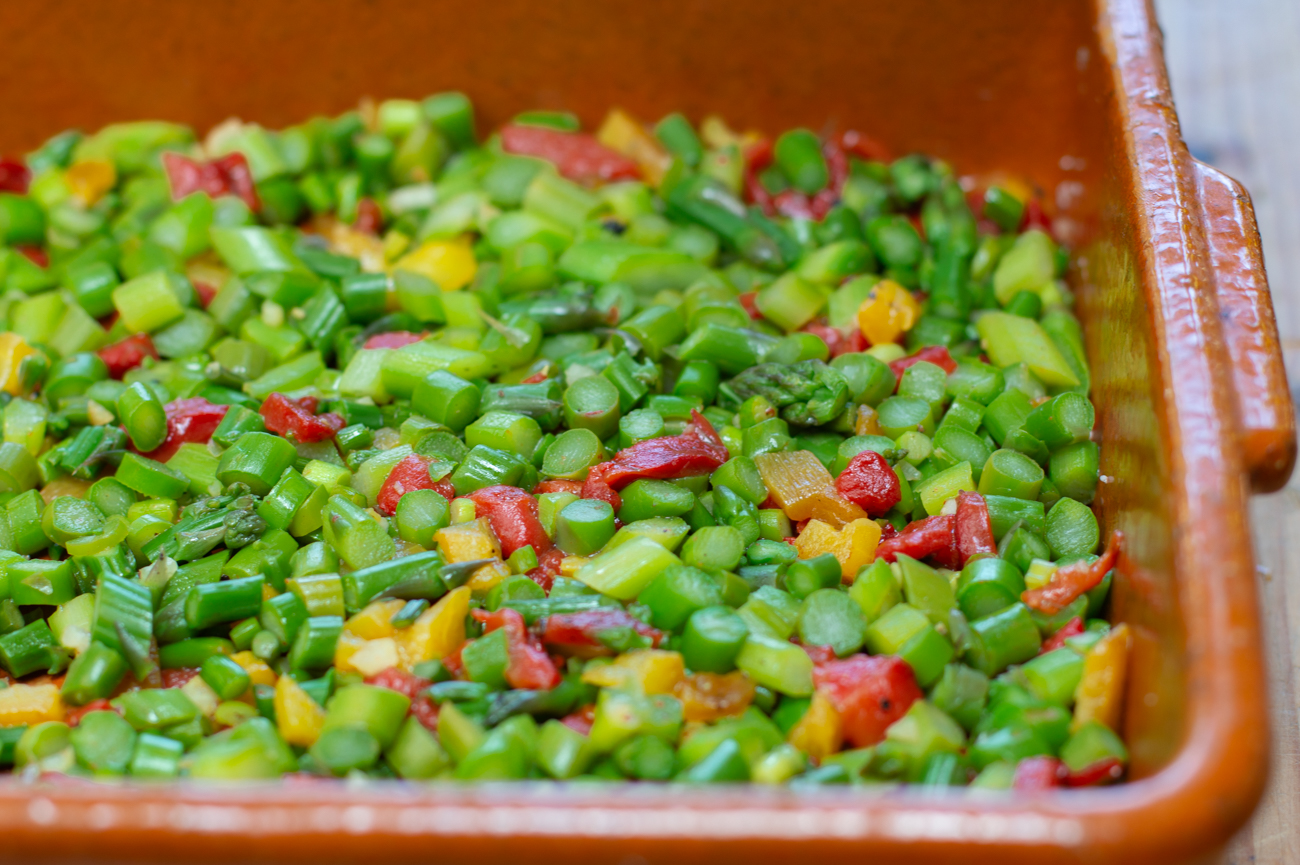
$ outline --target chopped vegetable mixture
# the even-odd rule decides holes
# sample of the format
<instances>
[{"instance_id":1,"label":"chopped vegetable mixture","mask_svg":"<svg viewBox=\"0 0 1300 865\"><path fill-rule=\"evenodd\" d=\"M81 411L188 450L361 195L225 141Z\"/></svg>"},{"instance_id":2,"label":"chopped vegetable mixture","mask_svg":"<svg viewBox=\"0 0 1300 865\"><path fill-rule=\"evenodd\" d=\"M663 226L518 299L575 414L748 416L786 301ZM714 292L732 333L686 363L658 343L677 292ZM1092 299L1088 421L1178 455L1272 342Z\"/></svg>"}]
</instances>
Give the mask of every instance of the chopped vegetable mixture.
<instances>
[{"instance_id":1,"label":"chopped vegetable mixture","mask_svg":"<svg viewBox=\"0 0 1300 865\"><path fill-rule=\"evenodd\" d=\"M1030 185L958 177L947 164L915 154L894 158L866 136L790 130L773 139L671 114L651 127L616 109L592 135L566 112L527 112L479 142L470 101L452 92L421 101L391 100L277 131L229 120L200 140L184 125L144 121L58 135L23 159L0 162L0 401L0 685L0 764L26 776L258 779L287 775L419 779L559 779L1046 788L1100 784L1122 777L1128 758L1118 730L1129 634L1101 619L1121 539L1103 540L1091 506L1099 477L1087 358L1063 274L1069 261Z\"/></svg>"}]
</instances>

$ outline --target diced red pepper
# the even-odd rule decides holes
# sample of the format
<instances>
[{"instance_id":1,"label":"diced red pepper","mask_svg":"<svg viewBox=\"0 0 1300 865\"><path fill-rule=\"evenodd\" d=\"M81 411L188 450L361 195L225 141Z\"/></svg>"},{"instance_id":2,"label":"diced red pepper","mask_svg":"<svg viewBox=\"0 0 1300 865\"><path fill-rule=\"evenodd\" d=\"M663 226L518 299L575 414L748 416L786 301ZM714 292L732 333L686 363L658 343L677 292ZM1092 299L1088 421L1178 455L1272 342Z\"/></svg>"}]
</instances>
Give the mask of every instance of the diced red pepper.
<instances>
[{"instance_id":1,"label":"diced red pepper","mask_svg":"<svg viewBox=\"0 0 1300 865\"><path fill-rule=\"evenodd\" d=\"M1115 567L1123 540L1122 532L1114 531L1102 556L1091 562L1081 561L1058 568L1053 574L1047 585L1037 589L1028 590L1022 594L1022 601L1031 608L1048 615L1055 615L1080 596L1099 585L1110 570Z\"/></svg>"},{"instance_id":2,"label":"diced red pepper","mask_svg":"<svg viewBox=\"0 0 1300 865\"><path fill-rule=\"evenodd\" d=\"M891 152L883 144L864 134L854 130L850 130L840 134L839 143L846 154L863 160L872 161L889 162L893 161Z\"/></svg>"},{"instance_id":3,"label":"diced red pepper","mask_svg":"<svg viewBox=\"0 0 1300 865\"><path fill-rule=\"evenodd\" d=\"M9 158L0 159L0 192L11 192L21 194L26 194L31 178L31 172L22 162Z\"/></svg>"},{"instance_id":4,"label":"diced red pepper","mask_svg":"<svg viewBox=\"0 0 1300 865\"><path fill-rule=\"evenodd\" d=\"M616 654L600 638L601 634L610 630L631 628L637 633L651 639L652 645L657 647L664 638L664 634L622 609L613 607L603 607L592 610L554 615L547 618L542 635L542 642L568 655L587 657Z\"/></svg>"},{"instance_id":5,"label":"diced red pepper","mask_svg":"<svg viewBox=\"0 0 1300 865\"><path fill-rule=\"evenodd\" d=\"M840 713L846 740L856 747L870 747L882 741L889 726L905 715L913 703L924 697L909 663L893 655L870 656L859 654L840 660L834 660L815 666L813 673L815 688L829 698Z\"/></svg>"},{"instance_id":6,"label":"diced red pepper","mask_svg":"<svg viewBox=\"0 0 1300 865\"><path fill-rule=\"evenodd\" d=\"M178 668L162 669L161 674L162 686L165 688L180 688L199 675L198 668Z\"/></svg>"},{"instance_id":7,"label":"diced red pepper","mask_svg":"<svg viewBox=\"0 0 1300 865\"><path fill-rule=\"evenodd\" d=\"M109 700L100 698L92 701L83 706L70 708L65 715L65 722L71 727L77 727L84 716L95 711L118 711Z\"/></svg>"},{"instance_id":8,"label":"diced red pepper","mask_svg":"<svg viewBox=\"0 0 1300 865\"><path fill-rule=\"evenodd\" d=\"M824 664L836 659L836 655L834 649L828 645L800 645L804 651L815 664Z\"/></svg>"},{"instance_id":9,"label":"diced red pepper","mask_svg":"<svg viewBox=\"0 0 1300 865\"><path fill-rule=\"evenodd\" d=\"M386 516L392 516L401 497L407 493L416 490L436 488L435 482L431 479L428 469L431 459L415 454L411 454L398 463L388 474L376 498L376 509Z\"/></svg>"},{"instance_id":10,"label":"diced red pepper","mask_svg":"<svg viewBox=\"0 0 1300 865\"><path fill-rule=\"evenodd\" d=\"M553 585L555 577L561 574L561 563L566 556L564 552L557 548L553 548L538 556L538 566L528 572L527 576L549 593Z\"/></svg>"},{"instance_id":11,"label":"diced red pepper","mask_svg":"<svg viewBox=\"0 0 1300 865\"><path fill-rule=\"evenodd\" d=\"M335 413L315 414L315 400L310 397L295 401L277 392L271 394L262 404L260 411L268 431L306 443L320 442L332 438L345 424L345 419Z\"/></svg>"},{"instance_id":12,"label":"diced red pepper","mask_svg":"<svg viewBox=\"0 0 1300 865\"><path fill-rule=\"evenodd\" d=\"M512 688L546 690L553 688L560 683L561 677L554 663L539 643L528 634L523 617L519 612L506 606L490 613L483 610L471 610L473 617L485 626L485 635L503 627L507 633L508 661L505 678Z\"/></svg>"},{"instance_id":13,"label":"diced red pepper","mask_svg":"<svg viewBox=\"0 0 1300 865\"><path fill-rule=\"evenodd\" d=\"M175 400L165 406L167 421L167 435L162 446L144 455L159 462L167 462L184 443L206 444L227 413L229 406L212 404L202 397L194 397L189 399Z\"/></svg>"},{"instance_id":14,"label":"diced red pepper","mask_svg":"<svg viewBox=\"0 0 1300 865\"><path fill-rule=\"evenodd\" d=\"M842 346L847 340L842 332L820 321L814 321L804 326L801 332L810 333L818 337L826 344L829 355L833 357L843 353Z\"/></svg>"},{"instance_id":15,"label":"diced red pepper","mask_svg":"<svg viewBox=\"0 0 1300 865\"><path fill-rule=\"evenodd\" d=\"M360 232L377 236L381 231L383 224L383 213L379 206L372 198L365 197L358 200L357 212L353 228Z\"/></svg>"},{"instance_id":16,"label":"diced red pepper","mask_svg":"<svg viewBox=\"0 0 1300 865\"><path fill-rule=\"evenodd\" d=\"M370 336L363 345L363 349L390 348L396 349L422 341L427 335L427 331L419 334L407 331L394 331Z\"/></svg>"},{"instance_id":17,"label":"diced red pepper","mask_svg":"<svg viewBox=\"0 0 1300 865\"><path fill-rule=\"evenodd\" d=\"M582 133L563 131L544 127L510 124L503 127L500 133L504 152L538 157L554 163L560 174L569 179L584 183L609 182L619 180L641 180L640 171L636 163L627 157L599 143L593 136Z\"/></svg>"},{"instance_id":18,"label":"diced red pepper","mask_svg":"<svg viewBox=\"0 0 1300 865\"><path fill-rule=\"evenodd\" d=\"M440 494L449 501L453 500L456 496L454 485L449 480L441 480L433 483L432 489Z\"/></svg>"},{"instance_id":19,"label":"diced red pepper","mask_svg":"<svg viewBox=\"0 0 1300 865\"><path fill-rule=\"evenodd\" d=\"M549 377L546 370L541 370L529 376L522 380L521 384L532 384L541 383L547 381Z\"/></svg>"},{"instance_id":20,"label":"diced red pepper","mask_svg":"<svg viewBox=\"0 0 1300 865\"><path fill-rule=\"evenodd\" d=\"M29 245L17 245L15 249L39 267L46 270L49 266L49 257L47 252L39 246Z\"/></svg>"},{"instance_id":21,"label":"diced red pepper","mask_svg":"<svg viewBox=\"0 0 1300 865\"><path fill-rule=\"evenodd\" d=\"M612 460L599 464L591 469L583 491L584 498L594 479L616 490L640 478L667 480L711 473L729 459L729 453L709 422L697 411L692 411L692 425L681 435L651 439L639 442L618 452Z\"/></svg>"},{"instance_id":22,"label":"diced red pepper","mask_svg":"<svg viewBox=\"0 0 1300 865\"><path fill-rule=\"evenodd\" d=\"M568 493L575 495L580 495L582 490L583 485L579 482L575 481L553 479L540 482L534 489L534 495L540 495L559 492Z\"/></svg>"},{"instance_id":23,"label":"diced red pepper","mask_svg":"<svg viewBox=\"0 0 1300 865\"><path fill-rule=\"evenodd\" d=\"M889 366L896 378L900 381L905 370L919 362L926 361L941 367L947 373L952 373L958 367L945 346L926 346L909 356L891 362Z\"/></svg>"},{"instance_id":24,"label":"diced red pepper","mask_svg":"<svg viewBox=\"0 0 1300 865\"><path fill-rule=\"evenodd\" d=\"M1084 625L1082 617L1074 617L1042 643L1039 654L1043 654L1065 647L1067 639L1084 633Z\"/></svg>"},{"instance_id":25,"label":"diced red pepper","mask_svg":"<svg viewBox=\"0 0 1300 865\"><path fill-rule=\"evenodd\" d=\"M145 357L160 358L149 334L140 333L127 337L119 342L100 349L97 353L107 366L110 377L119 380L130 370L141 365Z\"/></svg>"},{"instance_id":26,"label":"diced red pepper","mask_svg":"<svg viewBox=\"0 0 1300 865\"><path fill-rule=\"evenodd\" d=\"M234 195L240 198L255 212L261 209L250 169L243 154L236 152L212 161L197 161L174 152L167 152L162 155L163 165L168 178L173 200L179 200L195 192L203 192L214 198L224 195Z\"/></svg>"},{"instance_id":27,"label":"diced red pepper","mask_svg":"<svg viewBox=\"0 0 1300 865\"><path fill-rule=\"evenodd\" d=\"M975 554L996 554L997 550L987 506L983 496L974 491L962 491L958 495L955 519L955 534L958 555L963 566Z\"/></svg>"},{"instance_id":28,"label":"diced red pepper","mask_svg":"<svg viewBox=\"0 0 1300 865\"><path fill-rule=\"evenodd\" d=\"M495 534L501 543L503 556L507 557L522 547L531 545L536 553L540 554L550 549L554 545L540 522L537 500L534 496L516 487L503 485L480 488L466 496L475 503L477 515L487 517Z\"/></svg>"},{"instance_id":29,"label":"diced red pepper","mask_svg":"<svg viewBox=\"0 0 1300 865\"><path fill-rule=\"evenodd\" d=\"M562 718L560 722L585 736L590 734L594 721L595 708L594 704L589 704Z\"/></svg>"},{"instance_id":30,"label":"diced red pepper","mask_svg":"<svg viewBox=\"0 0 1300 865\"><path fill-rule=\"evenodd\" d=\"M760 179L761 174L774 160L773 142L762 138L746 150L745 188L750 200L768 216L781 215L788 217L821 220L839 200L841 191L849 173L849 163L840 140L832 139L822 142L822 152L828 166L828 182L826 187L811 196L796 190L787 190L775 195L768 191Z\"/></svg>"},{"instance_id":31,"label":"diced red pepper","mask_svg":"<svg viewBox=\"0 0 1300 865\"><path fill-rule=\"evenodd\" d=\"M1098 761L1076 772L1070 772L1063 778L1064 786L1074 788L1100 785L1121 779L1124 769L1123 764L1116 758L1111 757Z\"/></svg>"},{"instance_id":32,"label":"diced red pepper","mask_svg":"<svg viewBox=\"0 0 1300 865\"><path fill-rule=\"evenodd\" d=\"M898 476L885 458L875 451L862 451L855 456L836 480L836 488L840 495L861 507L873 518L882 516L901 501L901 486Z\"/></svg>"},{"instance_id":33,"label":"diced red pepper","mask_svg":"<svg viewBox=\"0 0 1300 865\"><path fill-rule=\"evenodd\" d=\"M870 347L870 343L858 328L853 328L850 333L847 339L841 343L833 353L835 357L846 354L855 353L866 351Z\"/></svg>"},{"instance_id":34,"label":"diced red pepper","mask_svg":"<svg viewBox=\"0 0 1300 865\"><path fill-rule=\"evenodd\" d=\"M193 281L193 286L203 308L206 309L219 292L218 288L206 282L200 281Z\"/></svg>"},{"instance_id":35,"label":"diced red pepper","mask_svg":"<svg viewBox=\"0 0 1300 865\"><path fill-rule=\"evenodd\" d=\"M1061 786L1066 773L1063 764L1057 758L1046 756L1035 756L1023 759L1016 765L1013 781L1013 789L1025 791L1045 790Z\"/></svg>"},{"instance_id":36,"label":"diced red pepper","mask_svg":"<svg viewBox=\"0 0 1300 865\"><path fill-rule=\"evenodd\" d=\"M424 692L430 684L428 680L394 667L390 667L364 680L367 684L383 687L403 694L411 700L410 712L427 730L437 733L438 708Z\"/></svg>"},{"instance_id":37,"label":"diced red pepper","mask_svg":"<svg viewBox=\"0 0 1300 865\"><path fill-rule=\"evenodd\" d=\"M876 556L892 563L898 554L904 554L916 559L932 557L942 566L958 570L961 566L955 540L955 517L951 515L936 515L912 522L900 533L878 544Z\"/></svg>"},{"instance_id":38,"label":"diced red pepper","mask_svg":"<svg viewBox=\"0 0 1300 865\"><path fill-rule=\"evenodd\" d=\"M757 291L752 291L740 294L737 299L742 306L749 317L754 320L760 320L763 316L756 306L756 301Z\"/></svg>"},{"instance_id":39,"label":"diced red pepper","mask_svg":"<svg viewBox=\"0 0 1300 865\"><path fill-rule=\"evenodd\" d=\"M1040 201L1035 197L1026 202L1020 230L1039 229L1048 233L1052 234L1052 222L1044 210Z\"/></svg>"}]
</instances>

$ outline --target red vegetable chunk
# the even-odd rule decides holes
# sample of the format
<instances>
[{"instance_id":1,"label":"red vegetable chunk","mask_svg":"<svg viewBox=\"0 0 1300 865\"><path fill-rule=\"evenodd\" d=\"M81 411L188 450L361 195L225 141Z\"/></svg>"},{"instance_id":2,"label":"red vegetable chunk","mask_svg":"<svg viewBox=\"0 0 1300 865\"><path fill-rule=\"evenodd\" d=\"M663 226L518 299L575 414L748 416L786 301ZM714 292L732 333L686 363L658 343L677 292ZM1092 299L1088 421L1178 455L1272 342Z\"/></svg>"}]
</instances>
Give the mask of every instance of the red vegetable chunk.
<instances>
[{"instance_id":1,"label":"red vegetable chunk","mask_svg":"<svg viewBox=\"0 0 1300 865\"><path fill-rule=\"evenodd\" d=\"M955 534L958 555L963 566L973 556L979 554L996 555L997 549L986 503L982 495L969 491L961 491L958 496L955 518Z\"/></svg>"},{"instance_id":2,"label":"red vegetable chunk","mask_svg":"<svg viewBox=\"0 0 1300 865\"><path fill-rule=\"evenodd\" d=\"M841 715L845 738L855 747L869 747L882 741L889 726L902 717L916 700L922 699L923 695L910 665L898 657L885 655L873 656L859 654L840 660L833 660L815 666L813 675L816 688L831 700Z\"/></svg>"},{"instance_id":3,"label":"red vegetable chunk","mask_svg":"<svg viewBox=\"0 0 1300 865\"><path fill-rule=\"evenodd\" d=\"M508 684L513 688L536 690L549 690L559 684L561 677L554 663L539 643L528 633L522 616L518 611L504 607L492 613L481 610L471 611L475 619L484 624L485 635L503 627L507 633L508 661L505 678Z\"/></svg>"},{"instance_id":4,"label":"red vegetable chunk","mask_svg":"<svg viewBox=\"0 0 1300 865\"><path fill-rule=\"evenodd\" d=\"M550 549L553 544L540 522L537 500L530 494L517 487L499 485L479 489L466 496L475 503L477 514L487 517L495 534L501 543L503 555L507 557L520 548L531 545L538 555Z\"/></svg>"},{"instance_id":5,"label":"red vegetable chunk","mask_svg":"<svg viewBox=\"0 0 1300 865\"><path fill-rule=\"evenodd\" d=\"M1053 574L1047 585L1037 589L1028 590L1022 594L1022 600L1028 606L1047 615L1055 615L1080 596L1099 585L1110 570L1115 567L1123 540L1122 532L1114 531L1111 536L1104 554L1092 562L1081 561L1058 568Z\"/></svg>"},{"instance_id":6,"label":"red vegetable chunk","mask_svg":"<svg viewBox=\"0 0 1300 865\"><path fill-rule=\"evenodd\" d=\"M332 438L346 424L342 417L333 413L315 414L315 399L309 398L294 401L279 393L272 393L262 404L260 411L268 431L306 443L314 443Z\"/></svg>"},{"instance_id":7,"label":"red vegetable chunk","mask_svg":"<svg viewBox=\"0 0 1300 865\"><path fill-rule=\"evenodd\" d=\"M255 212L260 210L260 203L247 161L243 154L236 152L212 161L198 161L173 152L167 152L162 155L163 166L168 178L173 200L179 200L195 192L203 192L214 198L224 195L234 195L240 198Z\"/></svg>"},{"instance_id":8,"label":"red vegetable chunk","mask_svg":"<svg viewBox=\"0 0 1300 865\"><path fill-rule=\"evenodd\" d=\"M666 635L620 608L608 607L572 613L556 614L547 618L542 634L542 642L566 654L587 657L617 654L600 638L603 633L614 630L631 629L642 636L650 638L652 645L657 647Z\"/></svg>"},{"instance_id":9,"label":"red vegetable chunk","mask_svg":"<svg viewBox=\"0 0 1300 865\"><path fill-rule=\"evenodd\" d=\"M119 342L100 349L97 353L107 366L111 378L119 380L130 370L141 365L145 357L151 357L157 360L159 356L149 335L142 333L127 337Z\"/></svg>"},{"instance_id":10,"label":"red vegetable chunk","mask_svg":"<svg viewBox=\"0 0 1300 865\"><path fill-rule=\"evenodd\" d=\"M165 407L167 422L167 436L162 445L145 456L163 463L172 457L183 443L207 444L228 410L228 406L212 404L202 397L171 401Z\"/></svg>"},{"instance_id":11,"label":"red vegetable chunk","mask_svg":"<svg viewBox=\"0 0 1300 865\"><path fill-rule=\"evenodd\" d=\"M502 148L509 153L538 157L554 163L561 174L568 179L588 183L640 179L640 172L635 162L619 153L601 144L592 136L582 133L568 132L544 127L510 124L501 129Z\"/></svg>"},{"instance_id":12,"label":"red vegetable chunk","mask_svg":"<svg viewBox=\"0 0 1300 865\"><path fill-rule=\"evenodd\" d=\"M873 451L863 451L855 456L836 481L836 488L840 495L861 507L873 518L882 516L901 501L901 486L897 475L884 457Z\"/></svg>"},{"instance_id":13,"label":"red vegetable chunk","mask_svg":"<svg viewBox=\"0 0 1300 865\"><path fill-rule=\"evenodd\" d=\"M411 491L425 489L435 489L450 499L444 491L437 488L428 471L431 459L413 454L406 457L392 469L383 484L376 498L376 509L386 516L392 516L401 497Z\"/></svg>"}]
</instances>

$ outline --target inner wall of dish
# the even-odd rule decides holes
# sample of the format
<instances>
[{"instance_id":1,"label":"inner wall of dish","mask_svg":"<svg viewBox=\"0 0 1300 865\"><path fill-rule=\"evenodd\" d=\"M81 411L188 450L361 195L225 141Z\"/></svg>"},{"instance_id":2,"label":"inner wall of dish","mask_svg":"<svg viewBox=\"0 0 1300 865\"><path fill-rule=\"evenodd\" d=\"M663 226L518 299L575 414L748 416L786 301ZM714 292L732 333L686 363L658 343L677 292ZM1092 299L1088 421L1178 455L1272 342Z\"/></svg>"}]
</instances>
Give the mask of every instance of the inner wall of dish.
<instances>
[{"instance_id":1,"label":"inner wall of dish","mask_svg":"<svg viewBox=\"0 0 1300 865\"><path fill-rule=\"evenodd\" d=\"M656 3L502 0L493 4L336 0L324 8L309 0L233 0L215 7L157 1L55 5L9 0L0 8L5 50L0 53L0 153L23 152L66 126L88 129L116 120L156 117L189 122L202 130L232 115L274 126L349 108L360 97L418 96L458 88L474 97L484 130L529 107L572 109L592 125L616 104L649 121L675 109L695 118L719 112L735 127L775 132L796 124L823 130L857 129L881 140L899 154L917 149L948 159L963 173L1009 170L1034 180L1059 209L1058 230L1081 255L1073 277L1088 338L1103 451L1099 506L1104 526L1124 528L1131 571L1115 585L1113 613L1137 629L1125 732L1133 752L1132 775L1149 775L1174 756L1184 724L1183 641L1173 582L1169 470L1162 443L1160 389L1152 380L1151 314L1139 278L1142 251L1134 240L1130 172L1103 58L1098 49L1087 0L943 0L898 4L806 0L802 3L665 0Z\"/></svg>"}]
</instances>

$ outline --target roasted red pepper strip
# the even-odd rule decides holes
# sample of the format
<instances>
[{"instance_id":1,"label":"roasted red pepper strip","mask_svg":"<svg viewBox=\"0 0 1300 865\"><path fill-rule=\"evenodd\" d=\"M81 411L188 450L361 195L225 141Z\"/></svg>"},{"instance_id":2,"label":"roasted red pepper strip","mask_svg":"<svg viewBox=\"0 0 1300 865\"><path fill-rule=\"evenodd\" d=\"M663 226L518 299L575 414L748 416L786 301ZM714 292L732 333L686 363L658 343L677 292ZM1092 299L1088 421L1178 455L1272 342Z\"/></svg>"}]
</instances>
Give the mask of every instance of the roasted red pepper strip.
<instances>
[{"instance_id":1,"label":"roasted red pepper strip","mask_svg":"<svg viewBox=\"0 0 1300 865\"><path fill-rule=\"evenodd\" d=\"M873 451L862 451L853 458L835 482L837 491L846 499L860 506L873 518L882 516L901 501L901 485L897 475L884 457Z\"/></svg>"},{"instance_id":2,"label":"roasted red pepper strip","mask_svg":"<svg viewBox=\"0 0 1300 865\"><path fill-rule=\"evenodd\" d=\"M379 206L372 198L364 197L358 201L357 213L353 228L360 232L377 236L381 231L383 224L383 213Z\"/></svg>"},{"instance_id":3,"label":"roasted red pepper strip","mask_svg":"<svg viewBox=\"0 0 1300 865\"><path fill-rule=\"evenodd\" d=\"M228 406L212 404L202 397L171 401L165 407L168 432L163 445L144 455L159 462L167 462L184 443L207 443L228 410Z\"/></svg>"},{"instance_id":4,"label":"roasted red pepper strip","mask_svg":"<svg viewBox=\"0 0 1300 865\"><path fill-rule=\"evenodd\" d=\"M121 714L119 710L113 706L109 700L101 698L91 701L83 706L70 708L65 716L64 721L71 727L76 728L84 716L95 711L115 711Z\"/></svg>"},{"instance_id":5,"label":"roasted red pepper strip","mask_svg":"<svg viewBox=\"0 0 1300 865\"><path fill-rule=\"evenodd\" d=\"M1096 786L1112 781L1118 780L1122 777L1124 769L1123 764L1116 758L1111 757L1101 760L1078 771L1066 774L1063 780L1064 786L1075 788L1079 787Z\"/></svg>"},{"instance_id":6,"label":"roasted red pepper strip","mask_svg":"<svg viewBox=\"0 0 1300 865\"><path fill-rule=\"evenodd\" d=\"M657 647L664 638L664 634L620 608L608 607L579 612L553 615L547 618L542 635L542 642L566 654L587 657L617 654L614 650L607 647L600 639L601 633L615 629L631 628L637 633L652 640L652 645Z\"/></svg>"},{"instance_id":7,"label":"roasted red pepper strip","mask_svg":"<svg viewBox=\"0 0 1300 865\"><path fill-rule=\"evenodd\" d=\"M16 245L15 250L23 255L39 267L43 269L48 269L49 265L49 256L46 250L38 246L30 245Z\"/></svg>"},{"instance_id":8,"label":"roasted red pepper strip","mask_svg":"<svg viewBox=\"0 0 1300 865\"><path fill-rule=\"evenodd\" d=\"M594 723L595 705L591 704L583 707L561 719L561 723L580 733L585 736L589 735Z\"/></svg>"},{"instance_id":9,"label":"roasted red pepper strip","mask_svg":"<svg viewBox=\"0 0 1300 865\"><path fill-rule=\"evenodd\" d=\"M593 136L582 133L569 132L543 127L510 124L503 127L500 132L502 148L505 152L538 157L553 162L564 177L583 183L606 182L618 180L638 180L641 176L637 164L630 159L598 142Z\"/></svg>"},{"instance_id":10,"label":"roasted red pepper strip","mask_svg":"<svg viewBox=\"0 0 1300 865\"><path fill-rule=\"evenodd\" d=\"M580 496L583 485L577 481L573 481L554 479L539 482L533 491L535 496L549 493L562 492Z\"/></svg>"},{"instance_id":11,"label":"roasted red pepper strip","mask_svg":"<svg viewBox=\"0 0 1300 865\"><path fill-rule=\"evenodd\" d=\"M905 370L919 362L926 361L943 368L946 373L952 373L958 367L945 346L926 346L909 356L891 362L889 366L896 378L900 381Z\"/></svg>"},{"instance_id":12,"label":"roasted red pepper strip","mask_svg":"<svg viewBox=\"0 0 1300 865\"><path fill-rule=\"evenodd\" d=\"M1064 647L1068 638L1082 634L1085 630L1082 618L1074 617L1050 637L1042 643L1039 654L1043 654Z\"/></svg>"},{"instance_id":13,"label":"roasted red pepper strip","mask_svg":"<svg viewBox=\"0 0 1300 865\"><path fill-rule=\"evenodd\" d=\"M127 337L119 342L100 349L97 353L107 366L111 378L120 380L126 372L141 365L145 357L151 357L157 360L159 356L149 335L142 333Z\"/></svg>"},{"instance_id":14,"label":"roasted red pepper strip","mask_svg":"<svg viewBox=\"0 0 1300 865\"><path fill-rule=\"evenodd\" d=\"M192 282L195 292L198 296L201 306L205 309L208 307L220 290L216 287L206 282L196 280Z\"/></svg>"},{"instance_id":15,"label":"roasted red pepper strip","mask_svg":"<svg viewBox=\"0 0 1300 865\"><path fill-rule=\"evenodd\" d=\"M21 162L10 158L0 159L0 192L11 192L19 194L26 194L31 178L31 171Z\"/></svg>"},{"instance_id":16,"label":"roasted red pepper strip","mask_svg":"<svg viewBox=\"0 0 1300 865\"><path fill-rule=\"evenodd\" d=\"M951 515L936 515L912 522L900 533L886 540L882 540L876 549L876 556L892 563L899 553L918 559L932 557L943 566L955 569L960 568L955 541L955 517Z\"/></svg>"},{"instance_id":17,"label":"roasted red pepper strip","mask_svg":"<svg viewBox=\"0 0 1300 865\"><path fill-rule=\"evenodd\" d=\"M271 394L262 404L260 411L268 431L281 435L291 437L300 442L309 443L319 442L332 438L345 424L345 420L335 413L315 414L315 400L310 398L294 401L277 392Z\"/></svg>"},{"instance_id":18,"label":"roasted red pepper strip","mask_svg":"<svg viewBox=\"0 0 1300 865\"><path fill-rule=\"evenodd\" d=\"M428 467L431 459L412 453L392 468L385 480L376 498L376 509L386 516L392 516L401 497L410 491L426 489L437 489L429 474ZM444 490L436 490L445 495ZM454 490L449 498L454 497Z\"/></svg>"},{"instance_id":19,"label":"roasted red pepper strip","mask_svg":"<svg viewBox=\"0 0 1300 865\"><path fill-rule=\"evenodd\" d=\"M518 611L504 607L492 613L481 610L471 610L472 614L476 620L484 624L485 635L503 627L507 631L508 663L505 677L511 688L541 690L549 690L560 683L561 677L554 663L539 643L528 634L523 617Z\"/></svg>"},{"instance_id":20,"label":"roasted red pepper strip","mask_svg":"<svg viewBox=\"0 0 1300 865\"><path fill-rule=\"evenodd\" d=\"M424 692L430 684L428 680L394 667L393 666L363 680L368 684L386 688L403 694L411 700L409 713L414 715L421 725L432 732L437 731L438 708Z\"/></svg>"},{"instance_id":21,"label":"roasted red pepper strip","mask_svg":"<svg viewBox=\"0 0 1300 865\"><path fill-rule=\"evenodd\" d=\"M910 665L898 657L889 655L870 656L859 654L840 660L833 660L815 665L813 673L815 687L832 701L841 716L845 739L855 747L871 747L884 739L887 728L904 715L914 702L924 697Z\"/></svg>"},{"instance_id":22,"label":"roasted red pepper strip","mask_svg":"<svg viewBox=\"0 0 1300 865\"><path fill-rule=\"evenodd\" d=\"M507 557L522 547L531 545L537 554L544 553L554 545L539 520L538 502L534 496L517 487L502 485L497 485L476 490L467 496L475 505L477 514L488 518L493 531L501 543L503 556Z\"/></svg>"},{"instance_id":23,"label":"roasted red pepper strip","mask_svg":"<svg viewBox=\"0 0 1300 865\"><path fill-rule=\"evenodd\" d=\"M710 473L727 461L729 454L709 422L697 412L692 412L692 426L682 435L645 440L619 451L612 460L599 464L591 469L583 493L595 479L616 491L639 478L661 479L674 479Z\"/></svg>"},{"instance_id":24,"label":"roasted red pepper strip","mask_svg":"<svg viewBox=\"0 0 1300 865\"><path fill-rule=\"evenodd\" d=\"M370 336L363 345L363 349L390 348L396 349L422 341L428 332L418 334L407 331L394 331Z\"/></svg>"},{"instance_id":25,"label":"roasted red pepper strip","mask_svg":"<svg viewBox=\"0 0 1300 865\"><path fill-rule=\"evenodd\" d=\"M1063 764L1057 758L1046 756L1035 756L1023 759L1016 765L1013 782L1013 789L1027 791L1044 790L1061 786L1066 774Z\"/></svg>"},{"instance_id":26,"label":"roasted red pepper strip","mask_svg":"<svg viewBox=\"0 0 1300 865\"><path fill-rule=\"evenodd\" d=\"M1022 601L1031 608L1048 615L1055 615L1080 596L1099 585L1107 573L1115 567L1123 540L1122 532L1113 531L1103 556L1091 562L1080 561L1057 569L1046 586L1022 593Z\"/></svg>"},{"instance_id":27,"label":"roasted red pepper strip","mask_svg":"<svg viewBox=\"0 0 1300 865\"><path fill-rule=\"evenodd\" d=\"M566 556L564 552L557 548L553 548L538 556L539 563L537 567L527 572L527 576L549 593L553 585L555 577L561 575L561 563Z\"/></svg>"},{"instance_id":28,"label":"roasted red pepper strip","mask_svg":"<svg viewBox=\"0 0 1300 865\"><path fill-rule=\"evenodd\" d=\"M242 153L233 153L216 160L205 162L194 160L174 152L167 152L162 155L163 165L168 178L173 200L179 200L195 192L203 192L214 198L227 194L239 196L255 213L261 208L247 161Z\"/></svg>"},{"instance_id":29,"label":"roasted red pepper strip","mask_svg":"<svg viewBox=\"0 0 1300 865\"><path fill-rule=\"evenodd\" d=\"M756 302L757 291L750 291L742 294L738 296L738 300L750 318L754 320L759 320L763 318L762 313L757 309Z\"/></svg>"},{"instance_id":30,"label":"roasted red pepper strip","mask_svg":"<svg viewBox=\"0 0 1300 865\"><path fill-rule=\"evenodd\" d=\"M986 503L983 496L976 492L962 491L958 495L955 519L955 531L957 551L963 566L973 556L979 554L996 555L997 548Z\"/></svg>"}]
</instances>

